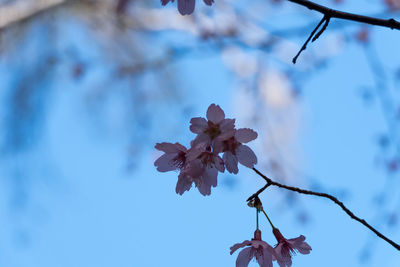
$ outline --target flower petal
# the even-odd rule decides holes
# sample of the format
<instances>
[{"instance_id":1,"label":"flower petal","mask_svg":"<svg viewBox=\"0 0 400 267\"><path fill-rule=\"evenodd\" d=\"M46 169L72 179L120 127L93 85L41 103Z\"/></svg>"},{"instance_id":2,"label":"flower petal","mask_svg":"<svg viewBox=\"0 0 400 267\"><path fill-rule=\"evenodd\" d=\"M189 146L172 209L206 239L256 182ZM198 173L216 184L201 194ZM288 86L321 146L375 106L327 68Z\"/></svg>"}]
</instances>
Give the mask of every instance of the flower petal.
<instances>
[{"instance_id":1,"label":"flower petal","mask_svg":"<svg viewBox=\"0 0 400 267\"><path fill-rule=\"evenodd\" d=\"M225 115L223 111L220 107L219 105L211 104L208 109L206 115L208 120L216 124L220 123L225 117Z\"/></svg>"},{"instance_id":2,"label":"flower petal","mask_svg":"<svg viewBox=\"0 0 400 267\"><path fill-rule=\"evenodd\" d=\"M182 173L178 176L178 180L176 186L176 193L182 195L185 191L189 191L191 187L193 182L190 177L181 172Z\"/></svg>"},{"instance_id":3,"label":"flower petal","mask_svg":"<svg viewBox=\"0 0 400 267\"><path fill-rule=\"evenodd\" d=\"M217 184L217 179L218 171L214 168L206 167L203 174L197 182L196 180L196 186L201 194L204 196L210 195L211 193L211 186L215 187Z\"/></svg>"},{"instance_id":4,"label":"flower petal","mask_svg":"<svg viewBox=\"0 0 400 267\"><path fill-rule=\"evenodd\" d=\"M189 150L186 155L187 160L192 161L198 158L205 150L206 144L202 143L195 145L194 146L194 142L192 142L192 146Z\"/></svg>"},{"instance_id":5,"label":"flower petal","mask_svg":"<svg viewBox=\"0 0 400 267\"><path fill-rule=\"evenodd\" d=\"M164 152L169 154L173 153L177 153L181 150L179 149L181 146L183 146L178 143L174 144L172 143L165 142L161 143L157 143L155 146L156 149Z\"/></svg>"},{"instance_id":6,"label":"flower petal","mask_svg":"<svg viewBox=\"0 0 400 267\"><path fill-rule=\"evenodd\" d=\"M237 249L247 246L248 246L252 243L251 242L247 240L241 243L238 243L234 245L230 248L231 251L230 252L231 256Z\"/></svg>"},{"instance_id":7,"label":"flower petal","mask_svg":"<svg viewBox=\"0 0 400 267\"><path fill-rule=\"evenodd\" d=\"M227 140L235 135L235 130L233 129L229 130L227 130L220 133L216 138L216 140L220 141L224 141Z\"/></svg>"},{"instance_id":8,"label":"flower petal","mask_svg":"<svg viewBox=\"0 0 400 267\"><path fill-rule=\"evenodd\" d=\"M181 15L188 15L192 13L193 13L195 6L195 0L178 0L178 11L179 11Z\"/></svg>"},{"instance_id":9,"label":"flower petal","mask_svg":"<svg viewBox=\"0 0 400 267\"><path fill-rule=\"evenodd\" d=\"M289 253L282 253L283 243L278 243L278 245L274 248L275 252L276 256L277 255L276 259L280 267L289 267L293 264L292 263L291 257Z\"/></svg>"},{"instance_id":10,"label":"flower petal","mask_svg":"<svg viewBox=\"0 0 400 267\"><path fill-rule=\"evenodd\" d=\"M312 249L308 243L304 242L305 238L303 235L300 235L299 237L287 240L292 246L302 254L309 254Z\"/></svg>"},{"instance_id":11,"label":"flower petal","mask_svg":"<svg viewBox=\"0 0 400 267\"><path fill-rule=\"evenodd\" d=\"M203 165L199 159L197 159L188 162L185 167L185 174L193 178L198 178L202 176L205 169Z\"/></svg>"},{"instance_id":12,"label":"flower petal","mask_svg":"<svg viewBox=\"0 0 400 267\"><path fill-rule=\"evenodd\" d=\"M251 247L249 247L244 249L238 254L238 256L236 262L236 267L247 267L251 259L253 258L255 250Z\"/></svg>"},{"instance_id":13,"label":"flower petal","mask_svg":"<svg viewBox=\"0 0 400 267\"><path fill-rule=\"evenodd\" d=\"M231 173L236 174L238 173L238 161L236 156L234 155L229 151L228 151L223 154L223 160L225 164L227 171Z\"/></svg>"},{"instance_id":14,"label":"flower petal","mask_svg":"<svg viewBox=\"0 0 400 267\"><path fill-rule=\"evenodd\" d=\"M217 180L218 172L216 168L208 167L206 167L202 177L203 179L203 181L202 182L208 185L215 187L217 186Z\"/></svg>"},{"instance_id":15,"label":"flower petal","mask_svg":"<svg viewBox=\"0 0 400 267\"><path fill-rule=\"evenodd\" d=\"M249 142L257 138L258 134L254 131L252 129L246 128L241 128L243 129L238 129L235 133L235 137L238 142L245 143Z\"/></svg>"},{"instance_id":16,"label":"flower petal","mask_svg":"<svg viewBox=\"0 0 400 267\"><path fill-rule=\"evenodd\" d=\"M214 159L214 165L217 170L221 172L224 172L225 170L224 162L219 156L215 156Z\"/></svg>"},{"instance_id":17,"label":"flower petal","mask_svg":"<svg viewBox=\"0 0 400 267\"><path fill-rule=\"evenodd\" d=\"M208 126L207 122L204 118L198 117L194 117L196 118L192 118L190 121L191 124L190 129L192 132L197 134L202 133L206 130Z\"/></svg>"},{"instance_id":18,"label":"flower petal","mask_svg":"<svg viewBox=\"0 0 400 267\"><path fill-rule=\"evenodd\" d=\"M170 171L175 170L178 168L172 164L173 160L176 155L174 154L164 154L155 161L154 164L157 168L158 171L162 172L166 172Z\"/></svg>"},{"instance_id":19,"label":"flower petal","mask_svg":"<svg viewBox=\"0 0 400 267\"><path fill-rule=\"evenodd\" d=\"M257 162L257 158L253 151L246 145L240 145L236 150L236 154L239 162L243 165L252 169Z\"/></svg>"},{"instance_id":20,"label":"flower petal","mask_svg":"<svg viewBox=\"0 0 400 267\"><path fill-rule=\"evenodd\" d=\"M197 146L201 144L205 147L209 146L211 143L211 139L209 135L202 133L201 133L197 135L195 139L191 141L191 146L193 147Z\"/></svg>"},{"instance_id":21,"label":"flower petal","mask_svg":"<svg viewBox=\"0 0 400 267\"><path fill-rule=\"evenodd\" d=\"M207 196L211 194L211 186L206 184L202 181L200 179L200 182L196 184L196 188L197 187L199 192L204 196Z\"/></svg>"},{"instance_id":22,"label":"flower petal","mask_svg":"<svg viewBox=\"0 0 400 267\"><path fill-rule=\"evenodd\" d=\"M235 119L223 119L220 123L220 129L222 132L227 131L233 130L235 127Z\"/></svg>"},{"instance_id":23,"label":"flower petal","mask_svg":"<svg viewBox=\"0 0 400 267\"><path fill-rule=\"evenodd\" d=\"M272 257L271 252L264 248L257 251L260 252L255 254L257 262L259 263L260 267L271 267L273 266L272 261Z\"/></svg>"},{"instance_id":24,"label":"flower petal","mask_svg":"<svg viewBox=\"0 0 400 267\"><path fill-rule=\"evenodd\" d=\"M234 136L235 132L235 119L223 119L220 123L219 128L221 132L220 133L216 138L217 140L224 141Z\"/></svg>"}]
</instances>

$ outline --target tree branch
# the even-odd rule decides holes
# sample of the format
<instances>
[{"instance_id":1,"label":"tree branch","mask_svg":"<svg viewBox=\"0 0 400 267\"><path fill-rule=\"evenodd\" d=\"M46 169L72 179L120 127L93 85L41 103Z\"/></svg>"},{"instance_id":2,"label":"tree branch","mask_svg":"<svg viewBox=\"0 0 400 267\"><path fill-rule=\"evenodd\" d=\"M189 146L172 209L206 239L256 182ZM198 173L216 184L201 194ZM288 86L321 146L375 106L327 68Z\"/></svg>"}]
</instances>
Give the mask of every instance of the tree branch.
<instances>
[{"instance_id":1,"label":"tree branch","mask_svg":"<svg viewBox=\"0 0 400 267\"><path fill-rule=\"evenodd\" d=\"M315 192L281 184L272 180L263 174L255 168L252 169L268 183L247 199L248 202L258 197L258 195L264 191L268 187L271 185L279 187L288 190L308 195L312 195L321 197L329 199L342 208L346 214L350 216L353 219L359 222L365 226L373 232L379 237L384 240L395 248L400 251L400 245L396 243L382 234L377 230L365 221L365 220L358 217L351 211L340 201L335 197L331 195L324 193Z\"/></svg>"},{"instance_id":2,"label":"tree branch","mask_svg":"<svg viewBox=\"0 0 400 267\"><path fill-rule=\"evenodd\" d=\"M329 8L315 3L307 0L287 0L289 1L306 7L310 9L310 10L314 10L323 14L331 18L335 18L353 21L379 26L400 30L400 22L393 19L394 18L388 19L381 19L373 17L367 16L351 13L341 11Z\"/></svg>"},{"instance_id":3,"label":"tree branch","mask_svg":"<svg viewBox=\"0 0 400 267\"><path fill-rule=\"evenodd\" d=\"M297 54L292 60L293 64L295 64L302 51L303 51L306 49L307 45L311 39L312 37L312 42L313 42L324 32L328 25L330 20L330 18L325 15L317 25L301 48ZM317 31L324 22L326 22L325 23L322 29L316 34Z\"/></svg>"}]
</instances>

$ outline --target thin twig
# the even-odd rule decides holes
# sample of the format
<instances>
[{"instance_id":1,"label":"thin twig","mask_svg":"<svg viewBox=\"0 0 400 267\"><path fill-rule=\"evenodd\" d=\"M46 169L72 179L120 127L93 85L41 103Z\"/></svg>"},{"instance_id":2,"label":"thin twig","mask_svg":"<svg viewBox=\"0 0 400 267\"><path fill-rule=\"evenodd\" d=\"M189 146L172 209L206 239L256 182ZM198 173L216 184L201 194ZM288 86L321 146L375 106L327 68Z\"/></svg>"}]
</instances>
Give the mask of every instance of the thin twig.
<instances>
[{"instance_id":1,"label":"thin twig","mask_svg":"<svg viewBox=\"0 0 400 267\"><path fill-rule=\"evenodd\" d=\"M326 17L325 22L321 30L316 34L315 35L312 39L312 42L316 41L322 34L326 29L330 21L330 17Z\"/></svg>"},{"instance_id":2,"label":"thin twig","mask_svg":"<svg viewBox=\"0 0 400 267\"><path fill-rule=\"evenodd\" d=\"M315 192L281 184L272 180L263 174L255 168L253 170L268 183L267 184L250 197L247 201L251 200L258 196L262 192L270 185L276 186L288 190L308 195L313 195L329 199L339 206L353 219L359 222L365 226L373 232L379 237L387 242L395 248L400 251L400 245L396 243L382 234L377 230L365 221L365 220L358 217L351 211L340 201L335 197L331 195L324 193Z\"/></svg>"},{"instance_id":3,"label":"thin twig","mask_svg":"<svg viewBox=\"0 0 400 267\"><path fill-rule=\"evenodd\" d=\"M310 10L314 10L323 14L331 18L335 18L353 21L363 23L395 29L400 30L400 22L393 19L394 18L388 19L381 19L373 17L367 16L351 13L341 11L329 8L307 0L287 0L289 1L306 7L310 9Z\"/></svg>"},{"instance_id":4,"label":"thin twig","mask_svg":"<svg viewBox=\"0 0 400 267\"><path fill-rule=\"evenodd\" d=\"M328 17L324 16L312 32L301 48L297 54L292 60L293 64L295 64L297 60L297 59L302 52L303 51L306 49L307 45L312 38L315 34L316 32L322 24L322 23L328 19L326 18Z\"/></svg>"}]
</instances>

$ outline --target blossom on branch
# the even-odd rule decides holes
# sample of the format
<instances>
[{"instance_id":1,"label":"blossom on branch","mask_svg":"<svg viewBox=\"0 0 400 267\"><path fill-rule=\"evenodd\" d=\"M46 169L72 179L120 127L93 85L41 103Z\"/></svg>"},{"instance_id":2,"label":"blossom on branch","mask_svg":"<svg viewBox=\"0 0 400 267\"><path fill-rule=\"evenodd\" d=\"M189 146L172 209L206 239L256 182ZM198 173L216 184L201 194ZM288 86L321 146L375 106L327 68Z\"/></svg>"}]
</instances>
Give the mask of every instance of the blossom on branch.
<instances>
[{"instance_id":1,"label":"blossom on branch","mask_svg":"<svg viewBox=\"0 0 400 267\"><path fill-rule=\"evenodd\" d=\"M178 6L178 10L181 15L188 15L192 13L193 13L195 6L195 0L177 0ZM214 1L215 0L203 0L205 4L211 6ZM170 2L174 2L174 0L161 0L162 5L165 5Z\"/></svg>"},{"instance_id":2,"label":"blossom on branch","mask_svg":"<svg viewBox=\"0 0 400 267\"><path fill-rule=\"evenodd\" d=\"M291 239L285 239L278 229L274 227L273 232L278 242L274 249L276 254L278 255L277 260L280 267L289 267L292 265L292 261L291 257L296 254L296 251L302 254L309 254L312 249L308 243L304 242L305 238L302 234L299 237Z\"/></svg>"},{"instance_id":3,"label":"blossom on branch","mask_svg":"<svg viewBox=\"0 0 400 267\"><path fill-rule=\"evenodd\" d=\"M261 231L257 229L254 233L254 238L250 241L247 240L241 243L233 245L230 249L231 256L236 250L240 248L245 247L238 255L236 262L236 267L247 267L251 259L255 258L260 266L261 267L273 267L272 261L277 258L277 255L273 248L267 243L261 239Z\"/></svg>"},{"instance_id":4,"label":"blossom on branch","mask_svg":"<svg viewBox=\"0 0 400 267\"><path fill-rule=\"evenodd\" d=\"M218 172L224 172L225 168L231 173L238 174L238 162L247 167L253 168L257 161L257 157L249 147L242 143L247 143L257 138L257 133L249 128L235 129L235 119L227 119L223 110L218 105L212 104L208 107L206 115L207 119L200 117L192 118L190 122L190 130L197 135L194 140L191 141L189 149L178 143L157 143L155 148L165 153L157 159L154 163L158 171L163 172L178 170L180 171L176 187L176 193L182 195L184 192L189 191L193 184L197 187L200 193L205 196L211 194L211 188L217 186L217 180ZM223 159L218 155L223 152Z\"/></svg>"}]
</instances>

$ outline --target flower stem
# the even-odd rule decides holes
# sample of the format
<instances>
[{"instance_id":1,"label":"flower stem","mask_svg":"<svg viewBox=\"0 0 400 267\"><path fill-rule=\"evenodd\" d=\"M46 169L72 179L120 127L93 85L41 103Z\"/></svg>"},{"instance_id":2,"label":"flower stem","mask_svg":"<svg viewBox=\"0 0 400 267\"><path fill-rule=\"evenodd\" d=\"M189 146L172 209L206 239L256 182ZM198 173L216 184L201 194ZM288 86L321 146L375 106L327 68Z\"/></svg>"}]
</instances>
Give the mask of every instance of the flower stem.
<instances>
[{"instance_id":1,"label":"flower stem","mask_svg":"<svg viewBox=\"0 0 400 267\"><path fill-rule=\"evenodd\" d=\"M275 229L275 228L268 216L264 210L262 210L268 221L273 229Z\"/></svg>"},{"instance_id":2,"label":"flower stem","mask_svg":"<svg viewBox=\"0 0 400 267\"><path fill-rule=\"evenodd\" d=\"M257 230L259 230L259 213L258 215L259 212L256 208L256 218Z\"/></svg>"}]
</instances>

